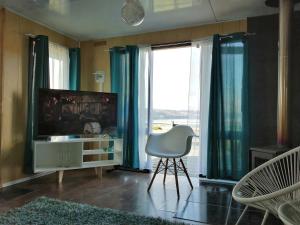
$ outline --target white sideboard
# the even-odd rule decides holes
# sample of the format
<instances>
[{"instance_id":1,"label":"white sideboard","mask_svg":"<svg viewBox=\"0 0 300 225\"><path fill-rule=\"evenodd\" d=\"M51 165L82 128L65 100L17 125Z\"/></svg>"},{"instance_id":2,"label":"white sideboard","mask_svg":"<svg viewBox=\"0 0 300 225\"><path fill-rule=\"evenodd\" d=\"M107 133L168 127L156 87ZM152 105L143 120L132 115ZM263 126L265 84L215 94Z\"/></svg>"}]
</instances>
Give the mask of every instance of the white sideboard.
<instances>
[{"instance_id":1,"label":"white sideboard","mask_svg":"<svg viewBox=\"0 0 300 225\"><path fill-rule=\"evenodd\" d=\"M60 171L59 176L59 182L61 183L64 169L65 170L88 168L101 168L105 166L122 165L123 147L123 140L119 138L104 137L90 138L79 138L57 137L50 140L38 140L34 141L34 150L33 154L34 158L33 163L33 169L35 173L41 172Z\"/></svg>"}]
</instances>

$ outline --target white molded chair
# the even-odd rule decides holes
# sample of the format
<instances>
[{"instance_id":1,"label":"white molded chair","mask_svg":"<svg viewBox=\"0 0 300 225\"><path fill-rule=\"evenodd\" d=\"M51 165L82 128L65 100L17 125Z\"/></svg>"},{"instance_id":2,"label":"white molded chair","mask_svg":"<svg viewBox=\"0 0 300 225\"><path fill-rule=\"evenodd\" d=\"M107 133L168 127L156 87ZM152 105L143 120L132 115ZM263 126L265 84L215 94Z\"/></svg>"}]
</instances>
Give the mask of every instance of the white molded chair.
<instances>
[{"instance_id":1,"label":"white molded chair","mask_svg":"<svg viewBox=\"0 0 300 225\"><path fill-rule=\"evenodd\" d=\"M249 206L264 210L265 214L262 223L264 225L270 212L278 218L278 208L283 204L300 198L300 147L293 149L270 160L251 171L240 180L235 186L232 192L232 196L236 201L246 205L246 206L236 224L238 225ZM227 224L230 211L229 207L226 223Z\"/></svg>"},{"instance_id":2,"label":"white molded chair","mask_svg":"<svg viewBox=\"0 0 300 225\"><path fill-rule=\"evenodd\" d=\"M146 153L152 156L159 157L160 159L154 174L149 185L148 190L149 191L156 176L160 172L164 170L164 178L163 182L165 183L166 176L167 170L173 166L176 184L177 196L180 197L179 191L177 171L179 169L183 171L186 175L188 179L190 185L193 190L193 186L185 166L181 158L189 153L191 149L192 141L193 136L195 136L193 131L191 127L184 125L177 125L167 132L162 134L150 134L147 141L146 148ZM179 163L176 162L175 158L179 158ZM170 159L172 160L171 165L168 164ZM167 159L164 161L163 163L163 159ZM162 168L159 167L162 166Z\"/></svg>"}]
</instances>

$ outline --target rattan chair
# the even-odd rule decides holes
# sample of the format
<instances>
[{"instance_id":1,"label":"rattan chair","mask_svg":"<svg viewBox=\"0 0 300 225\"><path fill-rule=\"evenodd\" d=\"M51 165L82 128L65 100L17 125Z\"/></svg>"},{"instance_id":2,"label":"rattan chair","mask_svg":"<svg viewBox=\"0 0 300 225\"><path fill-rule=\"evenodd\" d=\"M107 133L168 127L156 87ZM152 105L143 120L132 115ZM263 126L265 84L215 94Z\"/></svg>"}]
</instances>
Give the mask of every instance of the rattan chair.
<instances>
[{"instance_id":1,"label":"rattan chair","mask_svg":"<svg viewBox=\"0 0 300 225\"><path fill-rule=\"evenodd\" d=\"M146 148L146 154L160 158L156 169L150 183L148 187L149 192L156 176L159 172L164 171L164 184L166 178L167 170L173 167L173 172L175 176L177 194L178 198L180 197L179 190L177 171L182 170L186 175L188 179L190 185L193 190L193 186L183 161L182 157L186 155L190 152L192 143L192 139L195 135L191 127L184 125L177 125L167 132L162 134L150 134L147 141ZM166 159L164 163L162 159ZM179 162L175 161L179 158ZM171 162L169 165L169 159Z\"/></svg>"},{"instance_id":2,"label":"rattan chair","mask_svg":"<svg viewBox=\"0 0 300 225\"><path fill-rule=\"evenodd\" d=\"M280 205L300 198L300 147L297 147L263 164L251 171L240 180L235 186L232 192L233 199L240 203L247 205L235 225L239 224L249 206L260 209L265 211L264 217L262 221L262 225L265 224L269 214L270 213L278 217L278 209ZM230 211L229 207L226 223L227 224Z\"/></svg>"}]
</instances>

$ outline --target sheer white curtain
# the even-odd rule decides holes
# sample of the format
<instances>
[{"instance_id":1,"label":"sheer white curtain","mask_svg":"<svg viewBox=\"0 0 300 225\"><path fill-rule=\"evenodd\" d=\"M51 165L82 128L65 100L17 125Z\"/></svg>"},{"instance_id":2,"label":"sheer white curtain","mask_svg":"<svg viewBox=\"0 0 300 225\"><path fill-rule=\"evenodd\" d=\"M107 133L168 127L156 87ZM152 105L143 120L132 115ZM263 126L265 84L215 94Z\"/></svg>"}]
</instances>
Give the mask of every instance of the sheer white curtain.
<instances>
[{"instance_id":1,"label":"sheer white curtain","mask_svg":"<svg viewBox=\"0 0 300 225\"><path fill-rule=\"evenodd\" d=\"M211 72L212 52L212 46L213 42L212 38L209 38L201 40L195 41L192 42L191 53L191 70L190 75L188 113L188 125L192 126L197 136L193 139L193 143L191 152L187 158L187 166L189 171L192 171L193 174L201 174L206 176L207 172L207 160L208 126L209 105L210 93Z\"/></svg>"},{"instance_id":2,"label":"sheer white curtain","mask_svg":"<svg viewBox=\"0 0 300 225\"><path fill-rule=\"evenodd\" d=\"M62 46L51 42L49 42L49 68L50 88L53 89L69 89L69 52L68 48Z\"/></svg>"},{"instance_id":3,"label":"sheer white curtain","mask_svg":"<svg viewBox=\"0 0 300 225\"><path fill-rule=\"evenodd\" d=\"M151 106L151 101L150 94L151 90L152 70L152 52L151 47L139 47L139 101L138 110L139 116L138 114L139 120L139 162L141 170L146 169L151 169L151 160L149 156L145 152L145 148L151 124L150 112Z\"/></svg>"}]
</instances>

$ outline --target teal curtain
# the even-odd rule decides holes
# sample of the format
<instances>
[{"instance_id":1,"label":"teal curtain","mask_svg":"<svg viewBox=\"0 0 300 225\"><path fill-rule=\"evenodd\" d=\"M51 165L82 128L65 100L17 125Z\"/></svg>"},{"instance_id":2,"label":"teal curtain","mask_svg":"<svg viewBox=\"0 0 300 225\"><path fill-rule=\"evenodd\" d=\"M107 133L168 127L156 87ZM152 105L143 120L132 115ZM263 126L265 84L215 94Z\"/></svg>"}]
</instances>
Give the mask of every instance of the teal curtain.
<instances>
[{"instance_id":1,"label":"teal curtain","mask_svg":"<svg viewBox=\"0 0 300 225\"><path fill-rule=\"evenodd\" d=\"M70 48L69 51L70 64L69 65L69 89L72 90L80 90L80 48Z\"/></svg>"},{"instance_id":2,"label":"teal curtain","mask_svg":"<svg viewBox=\"0 0 300 225\"><path fill-rule=\"evenodd\" d=\"M128 76L128 74L126 70L125 69L125 49L120 47L115 47L111 49L110 50L110 57L111 87L111 91L118 94L118 116L117 114L118 122L118 132L117 132L119 137L123 136L123 135L125 128L124 126L128 123L128 119L125 115L128 111L128 95L126 92L128 87L129 80L127 80Z\"/></svg>"},{"instance_id":3,"label":"teal curtain","mask_svg":"<svg viewBox=\"0 0 300 225\"><path fill-rule=\"evenodd\" d=\"M138 137L138 66L139 50L137 46L127 46L125 47L117 47L110 49L111 77L111 88L112 92L118 93L118 134L123 137L123 165L124 167L136 169L139 168Z\"/></svg>"},{"instance_id":4,"label":"teal curtain","mask_svg":"<svg viewBox=\"0 0 300 225\"><path fill-rule=\"evenodd\" d=\"M38 94L39 88L49 88L49 56L48 41L48 37L40 35L33 38L29 38L28 74L28 100L27 123L27 134L26 138L25 161L25 171L32 174L33 146L33 141L37 136L37 115L38 111L37 106Z\"/></svg>"},{"instance_id":5,"label":"teal curtain","mask_svg":"<svg viewBox=\"0 0 300 225\"><path fill-rule=\"evenodd\" d=\"M227 179L238 180L249 171L249 161L248 157L249 151L248 105L248 48L247 41L243 33L237 33L226 36L214 35L213 44L211 79L210 110L209 119L208 154L208 178L221 179Z\"/></svg>"}]
</instances>

